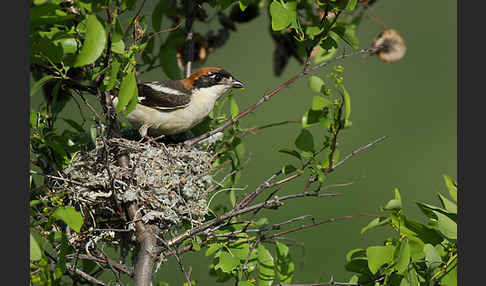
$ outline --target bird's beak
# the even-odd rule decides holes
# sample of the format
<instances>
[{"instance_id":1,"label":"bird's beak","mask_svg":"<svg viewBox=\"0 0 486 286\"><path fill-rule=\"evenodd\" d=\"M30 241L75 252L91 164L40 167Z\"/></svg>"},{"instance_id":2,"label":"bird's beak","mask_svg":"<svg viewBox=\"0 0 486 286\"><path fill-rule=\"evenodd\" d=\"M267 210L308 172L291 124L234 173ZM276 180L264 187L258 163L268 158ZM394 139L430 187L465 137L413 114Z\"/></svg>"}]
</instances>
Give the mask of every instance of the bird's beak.
<instances>
[{"instance_id":1,"label":"bird's beak","mask_svg":"<svg viewBox=\"0 0 486 286\"><path fill-rule=\"evenodd\" d=\"M244 86L244 84L242 82L235 79L232 79L231 84L232 88L243 88Z\"/></svg>"}]
</instances>

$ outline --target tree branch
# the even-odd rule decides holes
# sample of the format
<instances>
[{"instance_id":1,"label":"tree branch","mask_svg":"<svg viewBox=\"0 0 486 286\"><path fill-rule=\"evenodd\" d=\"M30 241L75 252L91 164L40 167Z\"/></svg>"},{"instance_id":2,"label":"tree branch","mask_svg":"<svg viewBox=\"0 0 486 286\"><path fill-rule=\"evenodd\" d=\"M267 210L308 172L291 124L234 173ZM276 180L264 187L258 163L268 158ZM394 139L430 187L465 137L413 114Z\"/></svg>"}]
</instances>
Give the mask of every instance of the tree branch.
<instances>
[{"instance_id":1,"label":"tree branch","mask_svg":"<svg viewBox=\"0 0 486 286\"><path fill-rule=\"evenodd\" d=\"M185 141L184 144L187 146L191 146L198 142L207 138L217 133L222 131L229 126L233 124L250 113L261 105L265 102L270 100L271 97L279 93L282 89L286 88L292 84L299 79L313 72L334 62L348 57L367 53L371 53L376 52L380 48L368 48L366 49L362 49L349 54L343 54L333 59L307 68L300 73L291 78L282 84L278 87L267 93L258 101L245 110L241 112L236 116L230 119L218 127L199 136Z\"/></svg>"}]
</instances>

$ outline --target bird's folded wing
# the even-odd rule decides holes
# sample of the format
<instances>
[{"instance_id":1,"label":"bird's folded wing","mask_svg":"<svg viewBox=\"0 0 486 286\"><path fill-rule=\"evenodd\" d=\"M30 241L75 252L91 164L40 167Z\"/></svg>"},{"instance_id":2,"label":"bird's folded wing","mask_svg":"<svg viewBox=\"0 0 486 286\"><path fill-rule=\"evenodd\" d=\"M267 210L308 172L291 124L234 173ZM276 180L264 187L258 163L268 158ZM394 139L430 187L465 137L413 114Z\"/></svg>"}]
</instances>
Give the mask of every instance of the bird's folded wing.
<instances>
[{"instance_id":1,"label":"bird's folded wing","mask_svg":"<svg viewBox=\"0 0 486 286\"><path fill-rule=\"evenodd\" d=\"M185 88L183 84L178 81L165 81L161 82L151 82L138 84L138 103L153 108L163 110L172 110L182 108L187 106L191 99L190 91Z\"/></svg>"}]
</instances>

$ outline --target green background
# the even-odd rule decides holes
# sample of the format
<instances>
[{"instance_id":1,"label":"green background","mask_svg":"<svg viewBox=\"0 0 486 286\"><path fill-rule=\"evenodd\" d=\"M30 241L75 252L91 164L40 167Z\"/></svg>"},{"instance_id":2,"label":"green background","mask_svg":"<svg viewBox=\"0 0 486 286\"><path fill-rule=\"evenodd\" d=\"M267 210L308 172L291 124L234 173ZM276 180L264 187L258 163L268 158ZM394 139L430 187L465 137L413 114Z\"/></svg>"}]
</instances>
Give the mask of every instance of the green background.
<instances>
[{"instance_id":1,"label":"green background","mask_svg":"<svg viewBox=\"0 0 486 286\"><path fill-rule=\"evenodd\" d=\"M335 217L365 213L379 213L379 208L393 197L393 188L399 188L404 202L404 211L412 218L425 221L413 201L419 200L437 204L436 192L446 193L441 174L448 174L455 179L457 170L456 100L457 88L457 32L456 1L419 1L379 0L370 11L389 27L398 30L406 40L407 52L403 60L392 64L382 62L376 57L352 57L339 62L344 68L344 83L351 96L352 106L351 119L354 126L343 131L339 140L341 157L381 136L388 135L389 139L352 158L328 177L327 184L356 182L350 186L336 190L343 194L337 198L301 199L287 202L277 211L265 210L261 213L274 223L305 214L312 214L317 221ZM292 58L281 77L274 77L272 66L273 42L269 34L269 16L262 10L262 14L251 23L237 25L238 32L231 34L228 43L210 55L204 66L221 66L246 84L245 90L234 92L241 111L256 102L267 92L301 71L302 67ZM360 236L360 230L372 218L359 218L327 224L287 236L304 243L304 247L291 247L291 253L296 262L296 273L293 283L309 283L329 280L332 274L336 281L346 281L353 275L344 269L345 254L351 249L379 244L390 232L380 228ZM246 151L252 154L237 187L247 187L246 191L237 191L238 199L253 189L292 158L276 151L284 147L291 147L301 128L300 124L291 124L263 130L256 134L245 137ZM286 120L300 121L303 114L311 105L313 93L307 86L307 77L282 91L242 120L241 127L253 127ZM192 279L197 280L199 285L215 285L215 278L208 275L209 258L204 257L204 250L198 254L189 253L183 257L183 264L192 266ZM174 258L169 258L156 275L156 281L166 281L173 285L183 285L185 279ZM365 49L382 28L369 19L364 19L357 32L361 47ZM307 178L303 177L283 187L279 195L301 192ZM146 81L167 79L157 68L139 79ZM217 28L216 24L203 25L198 23L194 29L204 34L210 28ZM72 106L62 112L70 117L78 117L77 107ZM143 14L150 15L155 2L147 1ZM326 68L313 73L324 78L331 68ZM228 203L228 198L221 194L216 201ZM316 126L312 130L318 140L321 133ZM34 97L31 106L39 105L40 97ZM163 26L168 27L172 24L164 18ZM105 278L112 279L112 273L106 273Z\"/></svg>"},{"instance_id":2,"label":"green background","mask_svg":"<svg viewBox=\"0 0 486 286\"><path fill-rule=\"evenodd\" d=\"M419 200L437 204L436 192L447 193L441 176L446 173L455 178L457 170L456 102L457 86L457 36L456 1L413 1L377 1L371 12L390 28L398 30L406 40L407 52L403 60L392 64L382 62L376 57L352 57L340 62L344 67L344 83L351 95L352 105L351 119L354 126L343 131L339 145L342 156L385 134L390 138L348 161L328 177L327 183L344 183L354 181L354 185L338 190L344 194L336 198L289 200L278 212L267 210L263 213L274 223L305 214L312 214L317 220L362 213L379 213L379 208L393 197L393 189L398 187L404 200L404 209L407 214L420 221L425 220L413 202ZM273 42L268 33L269 18L265 12L249 24L237 25L238 33L232 33L227 44L210 55L204 66L221 66L246 83L245 90L235 92L241 110L256 102L263 95L300 71L302 67L293 58L280 78L273 76L272 65ZM360 230L371 218L359 218L324 225L287 236L305 243L304 249L294 246L291 251L296 263L296 274L293 283L328 281L332 273L336 281L347 281L352 274L344 270L345 255L350 249L380 244L389 232L379 229L360 235ZM288 156L276 151L283 147L291 147L301 127L297 123L263 130L245 138L246 150L253 155L244 171L238 186L252 190L289 160ZM310 107L313 94L304 78L275 96L242 121L241 127L251 127L287 120L300 120L304 112ZM197 252L183 257L184 265L192 265L192 277L202 285L213 285L216 279L207 275L210 259ZM174 259L169 259L168 264L162 267L156 277L173 285L182 285L185 280ZM374 36L381 31L381 26L366 18L357 31L361 48L367 47ZM306 178L301 178L281 189L280 195L302 191ZM324 77L330 69L322 69L313 74ZM152 72L147 79L156 79L158 75ZM245 191L239 191L237 196L242 197ZM205 27L195 28L200 31L206 31Z\"/></svg>"}]
</instances>

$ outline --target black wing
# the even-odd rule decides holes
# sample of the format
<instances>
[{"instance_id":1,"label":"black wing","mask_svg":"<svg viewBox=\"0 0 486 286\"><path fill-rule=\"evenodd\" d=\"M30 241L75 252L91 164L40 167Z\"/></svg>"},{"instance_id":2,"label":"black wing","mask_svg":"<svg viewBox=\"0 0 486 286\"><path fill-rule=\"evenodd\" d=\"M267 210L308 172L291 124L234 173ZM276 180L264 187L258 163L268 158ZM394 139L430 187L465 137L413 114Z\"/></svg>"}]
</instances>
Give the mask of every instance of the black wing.
<instances>
[{"instance_id":1,"label":"black wing","mask_svg":"<svg viewBox=\"0 0 486 286\"><path fill-rule=\"evenodd\" d=\"M143 105L154 108L164 110L170 110L182 108L188 105L191 99L190 92L178 81L164 81L162 82L151 82L138 84L138 102Z\"/></svg>"}]
</instances>

